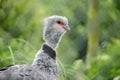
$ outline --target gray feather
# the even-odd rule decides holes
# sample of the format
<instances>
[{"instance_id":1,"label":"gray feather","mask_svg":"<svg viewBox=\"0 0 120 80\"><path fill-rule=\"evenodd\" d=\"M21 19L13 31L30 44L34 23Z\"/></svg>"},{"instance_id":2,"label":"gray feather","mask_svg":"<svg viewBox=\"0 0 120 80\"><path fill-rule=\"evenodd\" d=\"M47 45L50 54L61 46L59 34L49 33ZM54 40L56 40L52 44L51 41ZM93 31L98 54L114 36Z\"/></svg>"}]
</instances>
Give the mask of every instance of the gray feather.
<instances>
[{"instance_id":1,"label":"gray feather","mask_svg":"<svg viewBox=\"0 0 120 80\"><path fill-rule=\"evenodd\" d=\"M38 52L35 57L35 58L32 64L30 65L17 65L8 67L0 70L0 80L58 80L58 72L56 60L56 54L55 50L59 43L62 36L65 32L68 27L69 30L68 26L68 23L67 18L60 16L50 16L52 17L47 18L45 22L44 33L43 38L44 36L45 43L42 47ZM61 25L55 22L60 21L64 23L65 24L63 29Z\"/></svg>"},{"instance_id":2,"label":"gray feather","mask_svg":"<svg viewBox=\"0 0 120 80\"><path fill-rule=\"evenodd\" d=\"M51 57L48 53L45 53L47 49L48 49L51 51L53 51L51 48L49 49L49 47L47 48L46 49L46 50L40 50L37 54L35 59L32 65L18 65L12 66L5 70L1 71L0 72L0 80L57 80L58 76L58 72L57 67L56 60ZM53 54L52 52L51 54Z\"/></svg>"}]
</instances>

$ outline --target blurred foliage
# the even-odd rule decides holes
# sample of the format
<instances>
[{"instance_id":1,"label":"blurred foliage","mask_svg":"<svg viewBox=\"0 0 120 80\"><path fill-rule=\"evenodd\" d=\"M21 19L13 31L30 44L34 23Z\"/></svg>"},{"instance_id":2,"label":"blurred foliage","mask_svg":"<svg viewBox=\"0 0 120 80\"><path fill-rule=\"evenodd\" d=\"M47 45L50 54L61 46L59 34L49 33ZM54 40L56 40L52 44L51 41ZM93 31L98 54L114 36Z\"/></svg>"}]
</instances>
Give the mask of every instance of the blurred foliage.
<instances>
[{"instance_id":1,"label":"blurred foliage","mask_svg":"<svg viewBox=\"0 0 120 80\"><path fill-rule=\"evenodd\" d=\"M120 76L120 63L119 65L120 57L120 50L119 52L120 46L120 14L120 0L100 0L99 17L100 29L100 38L99 43L100 49L98 54L100 54L94 59L97 63L90 67L84 63L86 59L87 41L87 26L86 28L87 23L88 5L88 1L86 0L78 0L74 1L64 0L49 0L51 1L45 0L0 0L0 67L2 68L9 65L14 64L30 64L34 58L35 53L37 52L43 43L44 42L42 38L43 23L43 19L51 15L59 15L66 16L69 20L69 24L71 28L70 32L66 33L62 40L58 49L58 62L60 66L60 80L111 80L115 79Z\"/></svg>"}]
</instances>

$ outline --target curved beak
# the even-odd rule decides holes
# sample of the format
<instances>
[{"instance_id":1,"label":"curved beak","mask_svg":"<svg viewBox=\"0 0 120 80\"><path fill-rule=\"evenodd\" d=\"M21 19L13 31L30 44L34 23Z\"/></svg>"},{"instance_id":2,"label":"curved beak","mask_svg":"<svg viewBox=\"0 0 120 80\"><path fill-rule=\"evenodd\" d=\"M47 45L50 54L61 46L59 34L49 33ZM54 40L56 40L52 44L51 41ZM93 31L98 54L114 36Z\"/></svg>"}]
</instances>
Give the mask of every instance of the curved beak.
<instances>
[{"instance_id":1,"label":"curved beak","mask_svg":"<svg viewBox=\"0 0 120 80\"><path fill-rule=\"evenodd\" d=\"M69 25L67 25L63 28L67 31L70 31L70 29Z\"/></svg>"}]
</instances>

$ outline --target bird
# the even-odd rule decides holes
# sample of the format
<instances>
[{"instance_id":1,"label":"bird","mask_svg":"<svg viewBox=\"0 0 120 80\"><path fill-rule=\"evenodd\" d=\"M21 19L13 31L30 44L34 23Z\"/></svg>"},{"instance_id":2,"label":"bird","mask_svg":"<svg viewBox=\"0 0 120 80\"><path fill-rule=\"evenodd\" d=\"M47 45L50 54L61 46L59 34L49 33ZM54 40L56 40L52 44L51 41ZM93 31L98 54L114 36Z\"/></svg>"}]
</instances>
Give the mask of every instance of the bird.
<instances>
[{"instance_id":1,"label":"bird","mask_svg":"<svg viewBox=\"0 0 120 80\"><path fill-rule=\"evenodd\" d=\"M15 65L9 66L0 70L0 80L58 80L59 74L59 73L56 57L56 49L58 48L59 42L60 44L61 39L66 32L70 30L70 28L68 24L68 20L67 18L63 16L54 15L49 17L48 17L44 19L44 23L43 36L44 43L43 44L36 54L34 59L32 63L28 65L29 64Z\"/></svg>"}]
</instances>

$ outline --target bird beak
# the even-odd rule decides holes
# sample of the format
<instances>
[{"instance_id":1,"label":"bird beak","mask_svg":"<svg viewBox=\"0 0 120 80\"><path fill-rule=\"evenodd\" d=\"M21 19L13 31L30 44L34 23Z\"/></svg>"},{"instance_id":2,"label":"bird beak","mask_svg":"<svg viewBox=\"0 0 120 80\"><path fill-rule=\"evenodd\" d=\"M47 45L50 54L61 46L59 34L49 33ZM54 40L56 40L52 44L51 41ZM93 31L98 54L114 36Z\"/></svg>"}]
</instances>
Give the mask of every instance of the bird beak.
<instances>
[{"instance_id":1,"label":"bird beak","mask_svg":"<svg viewBox=\"0 0 120 80\"><path fill-rule=\"evenodd\" d=\"M70 27L67 25L63 28L67 31L70 31Z\"/></svg>"}]
</instances>

